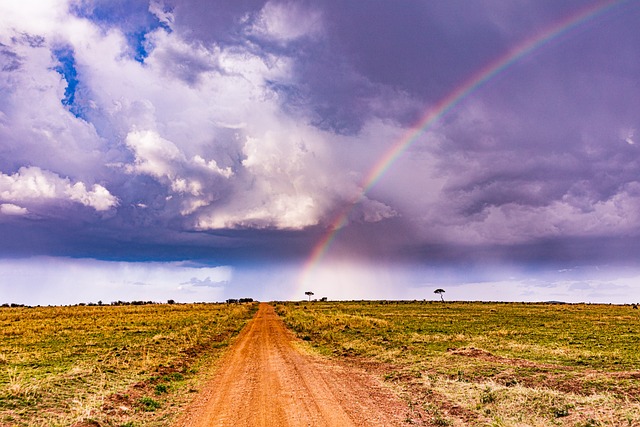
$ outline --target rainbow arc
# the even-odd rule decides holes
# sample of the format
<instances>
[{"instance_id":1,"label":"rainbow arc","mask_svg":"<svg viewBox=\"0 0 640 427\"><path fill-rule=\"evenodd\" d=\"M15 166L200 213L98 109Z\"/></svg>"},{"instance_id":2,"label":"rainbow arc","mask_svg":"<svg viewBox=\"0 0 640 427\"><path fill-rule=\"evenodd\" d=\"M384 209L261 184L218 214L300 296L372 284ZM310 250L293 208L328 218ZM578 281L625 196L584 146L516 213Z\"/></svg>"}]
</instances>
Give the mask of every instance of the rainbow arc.
<instances>
[{"instance_id":1,"label":"rainbow arc","mask_svg":"<svg viewBox=\"0 0 640 427\"><path fill-rule=\"evenodd\" d=\"M571 31L597 19L631 0L610 0L593 4L582 9L547 27L540 32L522 41L497 58L474 73L427 111L423 117L400 138L391 145L364 177L360 184L361 192L333 218L326 232L313 248L302 269L298 282L300 286L304 285L309 275L324 256L340 231L346 224L352 210L378 182L401 155L417 140L419 136L426 132L438 121L467 98L497 76L515 64L539 49Z\"/></svg>"}]
</instances>

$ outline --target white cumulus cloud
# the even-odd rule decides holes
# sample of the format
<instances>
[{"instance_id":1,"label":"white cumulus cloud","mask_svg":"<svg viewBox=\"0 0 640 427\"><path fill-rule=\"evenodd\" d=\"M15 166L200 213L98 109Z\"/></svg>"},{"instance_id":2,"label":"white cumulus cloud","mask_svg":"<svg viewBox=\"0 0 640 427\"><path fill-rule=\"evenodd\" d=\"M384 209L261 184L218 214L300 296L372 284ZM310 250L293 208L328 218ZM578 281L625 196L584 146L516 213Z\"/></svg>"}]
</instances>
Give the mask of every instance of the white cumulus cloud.
<instances>
[{"instance_id":1,"label":"white cumulus cloud","mask_svg":"<svg viewBox=\"0 0 640 427\"><path fill-rule=\"evenodd\" d=\"M31 210L24 200L68 200L102 211L117 206L153 206L145 212L179 220L182 227L199 229L246 228L300 229L329 222L337 204L354 199L366 162L345 168L332 148L344 142L345 147L365 137L368 144L384 144L385 136L358 135L347 139L312 125L314 113L306 108L292 109L285 107L287 94L280 87L299 86L295 58L281 49L259 49L250 44L224 45L190 39L185 35L165 28L174 26L174 14L163 0L151 0L148 11L165 25L147 31L141 42L147 53L143 61L133 59L131 41L125 30L70 13L69 2L49 0L38 11L1 4L0 9L0 42L15 70L0 75L0 89L12 95L0 100L0 137L12 164L0 164L0 169L23 167L16 175L2 175L4 202ZM269 2L245 21L243 33L270 42L286 43L323 34L323 15L315 9L293 3ZM377 221L396 215L395 210L384 203L366 199L362 220ZM63 46L72 57L76 81L73 85L60 70L65 65L54 53ZM79 118L63 102L73 89ZM158 184L136 187L147 180L130 179L133 175L152 177Z\"/></svg>"},{"instance_id":2,"label":"white cumulus cloud","mask_svg":"<svg viewBox=\"0 0 640 427\"><path fill-rule=\"evenodd\" d=\"M260 12L257 20L252 29L253 33L283 42L291 41L306 36L311 36L319 34L322 29L322 15L319 11L310 9L294 2L278 2L268 1Z\"/></svg>"},{"instance_id":3,"label":"white cumulus cloud","mask_svg":"<svg viewBox=\"0 0 640 427\"><path fill-rule=\"evenodd\" d=\"M35 167L22 167L15 174L9 175L0 172L0 200L14 204L20 204L24 202L37 204L53 200L72 201L92 208L98 211L105 211L117 206L118 200L104 187L95 183L89 190L83 182L72 182L67 178L63 178L52 172Z\"/></svg>"},{"instance_id":4,"label":"white cumulus cloud","mask_svg":"<svg viewBox=\"0 0 640 427\"><path fill-rule=\"evenodd\" d=\"M26 215L29 211L25 208L14 204L8 203L2 203L4 204L0 204L0 214L8 215L13 216L17 216Z\"/></svg>"}]
</instances>

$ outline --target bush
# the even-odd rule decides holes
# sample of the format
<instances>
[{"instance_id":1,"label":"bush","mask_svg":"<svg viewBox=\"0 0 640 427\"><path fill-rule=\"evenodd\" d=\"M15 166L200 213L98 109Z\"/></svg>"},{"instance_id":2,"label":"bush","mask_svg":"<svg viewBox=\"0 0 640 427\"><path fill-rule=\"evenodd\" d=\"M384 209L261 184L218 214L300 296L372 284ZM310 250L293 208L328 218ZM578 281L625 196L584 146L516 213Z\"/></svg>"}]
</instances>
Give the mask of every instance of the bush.
<instances>
[{"instance_id":1,"label":"bush","mask_svg":"<svg viewBox=\"0 0 640 427\"><path fill-rule=\"evenodd\" d=\"M154 411L159 408L161 407L160 403L153 399L149 397L142 397L139 401L139 403L143 408L146 411L150 411L150 412Z\"/></svg>"}]
</instances>

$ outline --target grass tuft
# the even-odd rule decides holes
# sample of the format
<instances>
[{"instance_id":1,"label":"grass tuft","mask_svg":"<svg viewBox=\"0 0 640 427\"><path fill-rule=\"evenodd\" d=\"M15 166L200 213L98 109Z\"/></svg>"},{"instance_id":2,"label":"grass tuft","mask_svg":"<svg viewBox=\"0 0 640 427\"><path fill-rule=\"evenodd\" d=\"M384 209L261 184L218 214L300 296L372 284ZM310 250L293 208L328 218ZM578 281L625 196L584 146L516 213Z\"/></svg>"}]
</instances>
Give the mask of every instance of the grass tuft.
<instances>
[{"instance_id":1,"label":"grass tuft","mask_svg":"<svg viewBox=\"0 0 640 427\"><path fill-rule=\"evenodd\" d=\"M155 410L160 408L161 404L157 401L152 398L148 397L144 397L140 398L138 404L146 411L155 411Z\"/></svg>"}]
</instances>

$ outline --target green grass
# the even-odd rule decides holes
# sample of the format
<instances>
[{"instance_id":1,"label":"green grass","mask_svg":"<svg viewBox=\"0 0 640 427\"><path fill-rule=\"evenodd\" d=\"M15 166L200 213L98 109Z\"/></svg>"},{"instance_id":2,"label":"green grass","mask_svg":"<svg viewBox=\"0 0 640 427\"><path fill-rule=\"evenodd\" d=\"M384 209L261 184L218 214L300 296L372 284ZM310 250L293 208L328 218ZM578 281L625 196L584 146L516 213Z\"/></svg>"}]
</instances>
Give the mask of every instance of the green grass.
<instances>
[{"instance_id":1,"label":"green grass","mask_svg":"<svg viewBox=\"0 0 640 427\"><path fill-rule=\"evenodd\" d=\"M381 378L404 394L414 410L410 416L414 422L421 420L429 425L499 425L503 426L582 425L596 421L600 425L640 425L640 314L629 306L477 303L392 302L278 303L277 309L289 327L318 352L334 357L345 358L378 370Z\"/></svg>"},{"instance_id":2,"label":"green grass","mask_svg":"<svg viewBox=\"0 0 640 427\"><path fill-rule=\"evenodd\" d=\"M137 425L154 426L168 425L180 406L188 400L190 388L196 387L197 370L205 370L204 363L219 354L252 316L258 305L186 304L138 306L108 306L13 308L0 308L0 426L69 426L87 419L105 426Z\"/></svg>"}]
</instances>

